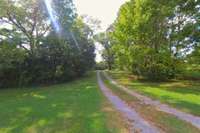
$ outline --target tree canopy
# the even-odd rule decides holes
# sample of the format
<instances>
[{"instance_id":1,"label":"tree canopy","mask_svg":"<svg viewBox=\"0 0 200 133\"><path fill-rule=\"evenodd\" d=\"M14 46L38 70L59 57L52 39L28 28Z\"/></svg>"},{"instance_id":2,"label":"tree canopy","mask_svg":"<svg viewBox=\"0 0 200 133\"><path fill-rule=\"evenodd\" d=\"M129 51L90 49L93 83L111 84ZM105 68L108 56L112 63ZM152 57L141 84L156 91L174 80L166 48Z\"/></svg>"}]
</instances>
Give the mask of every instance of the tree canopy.
<instances>
[{"instance_id":1,"label":"tree canopy","mask_svg":"<svg viewBox=\"0 0 200 133\"><path fill-rule=\"evenodd\" d=\"M121 6L121 7L116 20L113 25L113 31L109 33L111 37L110 39L112 43L111 46L112 51L114 51L114 60L116 68L129 70L138 75L152 79L158 80L174 78L177 74L181 72L184 62L189 62L187 57L191 56L196 59L200 58L198 57L199 38L199 25L200 27L199 16L200 12L199 1L195 0L167 0L157 0L159 1L151 0L132 0Z\"/></svg>"}]
</instances>

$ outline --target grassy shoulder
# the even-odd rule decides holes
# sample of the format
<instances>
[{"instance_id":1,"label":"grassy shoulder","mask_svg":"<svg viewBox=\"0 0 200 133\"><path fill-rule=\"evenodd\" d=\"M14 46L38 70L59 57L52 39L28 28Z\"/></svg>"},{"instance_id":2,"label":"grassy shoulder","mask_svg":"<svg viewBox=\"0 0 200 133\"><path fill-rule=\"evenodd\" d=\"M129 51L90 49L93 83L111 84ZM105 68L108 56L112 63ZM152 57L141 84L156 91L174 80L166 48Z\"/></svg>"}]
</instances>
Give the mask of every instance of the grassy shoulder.
<instances>
[{"instance_id":1,"label":"grassy shoulder","mask_svg":"<svg viewBox=\"0 0 200 133\"><path fill-rule=\"evenodd\" d=\"M134 76L129 73L121 72L115 72L113 71L108 73L121 84L137 91L154 99L157 99L172 106L180 109L184 111L195 115L200 116L200 84L198 81L180 80L169 82L157 82L159 83L143 81L135 79Z\"/></svg>"},{"instance_id":2,"label":"grassy shoulder","mask_svg":"<svg viewBox=\"0 0 200 133\"><path fill-rule=\"evenodd\" d=\"M92 73L86 77L66 84L54 85L55 86L33 88L17 89L12 89L0 90L0 132L5 133L27 133L25 132L34 133L44 132L47 133L57 133L55 132L64 133L79 133L77 132L86 133L115 133L118 131L124 131L127 129L121 123L121 119L119 119L118 113L109 104L99 89L97 83L96 78L96 74Z\"/></svg>"},{"instance_id":3,"label":"grassy shoulder","mask_svg":"<svg viewBox=\"0 0 200 133\"><path fill-rule=\"evenodd\" d=\"M162 130L167 133L198 133L199 131L198 129L194 127L190 124L184 121L180 120L173 116L163 112L157 110L151 106L144 105L136 98L131 96L114 85L103 76L103 74L101 74L104 82L111 90L128 104L128 105L133 107L143 118L152 123L156 126L160 128Z\"/></svg>"}]
</instances>

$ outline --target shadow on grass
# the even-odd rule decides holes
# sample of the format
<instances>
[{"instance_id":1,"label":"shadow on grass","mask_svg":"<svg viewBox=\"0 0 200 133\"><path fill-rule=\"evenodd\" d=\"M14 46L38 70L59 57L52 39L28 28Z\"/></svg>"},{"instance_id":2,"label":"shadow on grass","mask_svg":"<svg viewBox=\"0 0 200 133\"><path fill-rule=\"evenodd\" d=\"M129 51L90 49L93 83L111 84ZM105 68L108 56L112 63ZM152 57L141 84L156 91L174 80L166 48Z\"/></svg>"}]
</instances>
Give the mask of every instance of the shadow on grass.
<instances>
[{"instance_id":1,"label":"shadow on grass","mask_svg":"<svg viewBox=\"0 0 200 133\"><path fill-rule=\"evenodd\" d=\"M104 115L100 110L101 108L101 97L100 93L97 88L96 84L96 80L93 76L93 79L87 77L87 79L81 79L72 83L68 84L56 85L49 87L39 88L35 88L27 90L17 90L3 91L0 95L0 132L8 133L12 133L43 132L53 132L51 133L60 132L66 132L73 133L77 132L86 133L105 133L109 132L105 126Z\"/></svg>"},{"instance_id":2,"label":"shadow on grass","mask_svg":"<svg viewBox=\"0 0 200 133\"><path fill-rule=\"evenodd\" d=\"M133 82L131 83L130 84L130 85L136 88L139 88L137 89L144 87L142 88L147 87L158 88L160 89L169 91L182 94L189 94L196 95L200 95L200 86L194 85L186 85L182 84L176 85L176 83L172 82L164 83L158 84L160 83L155 84L157 83L141 83Z\"/></svg>"},{"instance_id":3,"label":"shadow on grass","mask_svg":"<svg viewBox=\"0 0 200 133\"><path fill-rule=\"evenodd\" d=\"M152 98L152 99L159 100L165 103L169 104L186 112L191 113L195 115L200 116L200 85L198 82L194 81L184 81L186 80L181 81L181 80L169 82L152 82L140 80L134 80L129 78L128 75L129 74L125 74L120 76L120 73L111 73L112 77L113 77L122 83L123 85L135 90L140 93L148 96Z\"/></svg>"},{"instance_id":4,"label":"shadow on grass","mask_svg":"<svg viewBox=\"0 0 200 133\"><path fill-rule=\"evenodd\" d=\"M169 96L162 96L161 99L163 102L168 103L174 107L176 107L184 111L195 115L200 116L200 104L197 104L189 102L183 100L179 100L172 98Z\"/></svg>"},{"instance_id":5,"label":"shadow on grass","mask_svg":"<svg viewBox=\"0 0 200 133\"><path fill-rule=\"evenodd\" d=\"M160 100L165 103L172 105L174 107L181 109L186 112L191 113L195 115L196 115L200 116L200 102L198 105L198 101L194 101L188 97L186 96L191 95L191 97L192 99L192 96L195 96L195 100L199 95L199 92L197 93L192 90L189 92L190 91L185 88L167 89L153 87L149 87L147 88L141 85L137 85L137 87L134 85L128 87L133 88L137 88L136 90L142 94L149 96L154 99L156 100ZM153 93L154 89L156 91L159 89L164 91L166 91L159 94L160 93ZM174 94L174 93L179 95L180 96L181 94L181 97L176 97ZM150 92L148 89L152 89L151 90ZM152 94L151 92L152 90ZM185 96L185 100L184 98ZM166 92L168 93L165 93Z\"/></svg>"},{"instance_id":6,"label":"shadow on grass","mask_svg":"<svg viewBox=\"0 0 200 133\"><path fill-rule=\"evenodd\" d=\"M200 89L197 87L191 87L193 86L189 87L186 87L182 88L178 86L174 86L172 89L171 87L166 89L169 91L178 93L185 94L199 95L200 95Z\"/></svg>"}]
</instances>

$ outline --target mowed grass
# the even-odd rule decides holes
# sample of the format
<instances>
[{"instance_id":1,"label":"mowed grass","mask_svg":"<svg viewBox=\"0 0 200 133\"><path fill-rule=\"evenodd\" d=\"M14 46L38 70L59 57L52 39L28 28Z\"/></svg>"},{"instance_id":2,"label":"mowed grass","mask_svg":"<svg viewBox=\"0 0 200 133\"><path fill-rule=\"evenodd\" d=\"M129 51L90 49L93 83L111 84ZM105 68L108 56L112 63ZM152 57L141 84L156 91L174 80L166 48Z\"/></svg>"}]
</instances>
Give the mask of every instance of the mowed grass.
<instances>
[{"instance_id":1,"label":"mowed grass","mask_svg":"<svg viewBox=\"0 0 200 133\"><path fill-rule=\"evenodd\" d=\"M160 100L160 101L168 104L181 110L195 115L200 116L200 82L198 81L180 80L168 82L150 82L138 80L134 78L134 76L129 73L123 72L116 72L112 71L114 72L109 72L110 75L119 82L124 85L132 89L150 97L154 99Z\"/></svg>"},{"instance_id":2,"label":"mowed grass","mask_svg":"<svg viewBox=\"0 0 200 133\"><path fill-rule=\"evenodd\" d=\"M31 88L17 89L12 89L0 90L0 133L109 133L123 130L123 127L118 126L118 122L119 120L119 125L123 125L117 117L118 113L111 109L106 112L105 108L111 107L102 94L97 85L96 74L92 73L86 77L66 84L57 85L46 87ZM110 122L111 121L116 121L113 123L108 123L108 118Z\"/></svg>"}]
</instances>

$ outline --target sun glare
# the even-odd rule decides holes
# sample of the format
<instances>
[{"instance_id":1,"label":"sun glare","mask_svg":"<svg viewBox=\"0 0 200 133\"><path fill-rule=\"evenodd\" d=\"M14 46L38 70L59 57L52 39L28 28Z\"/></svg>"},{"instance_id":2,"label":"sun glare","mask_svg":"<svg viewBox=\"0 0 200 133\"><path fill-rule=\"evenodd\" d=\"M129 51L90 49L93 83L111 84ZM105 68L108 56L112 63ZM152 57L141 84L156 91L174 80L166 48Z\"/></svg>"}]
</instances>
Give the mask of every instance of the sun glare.
<instances>
[{"instance_id":1,"label":"sun glare","mask_svg":"<svg viewBox=\"0 0 200 133\"><path fill-rule=\"evenodd\" d=\"M57 32L59 32L60 28L58 23L56 19L55 18L55 13L52 7L52 0L44 0L45 2L46 7L51 21L53 24L53 25Z\"/></svg>"}]
</instances>

